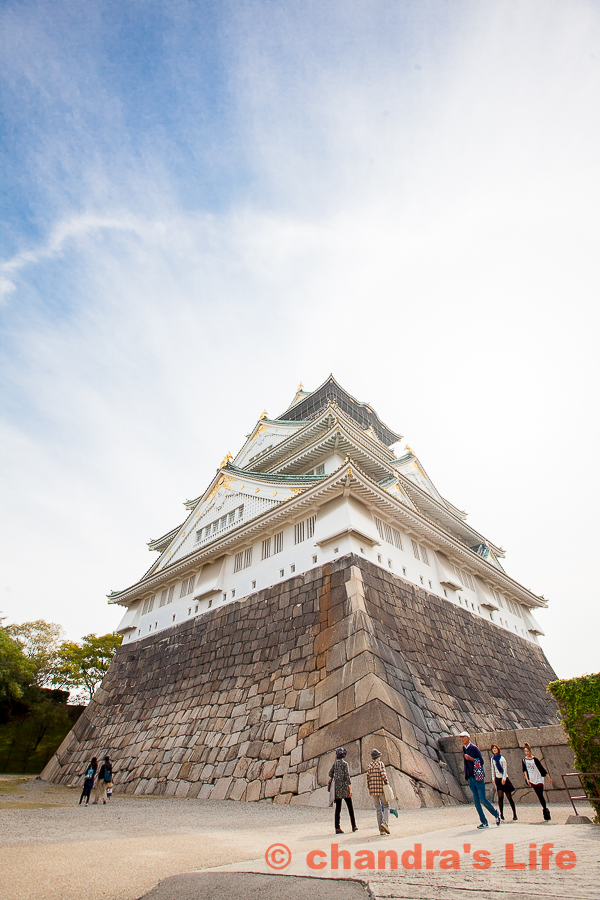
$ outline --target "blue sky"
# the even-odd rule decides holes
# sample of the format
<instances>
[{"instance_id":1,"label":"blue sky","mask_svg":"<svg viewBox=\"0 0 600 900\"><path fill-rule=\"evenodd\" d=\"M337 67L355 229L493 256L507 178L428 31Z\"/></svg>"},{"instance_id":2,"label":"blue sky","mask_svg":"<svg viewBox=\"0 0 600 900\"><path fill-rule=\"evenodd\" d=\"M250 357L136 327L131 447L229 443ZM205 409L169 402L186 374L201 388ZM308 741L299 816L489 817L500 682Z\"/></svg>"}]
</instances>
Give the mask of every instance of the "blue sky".
<instances>
[{"instance_id":1,"label":"blue sky","mask_svg":"<svg viewBox=\"0 0 600 900\"><path fill-rule=\"evenodd\" d=\"M120 614L106 605L105 594L135 581L151 562L145 544L183 519L182 500L200 494L226 451L236 451L264 407L273 415L285 408L299 381L314 388L330 373L405 436L444 495L469 512L472 524L506 547L508 572L552 601L544 620L548 658L563 676L597 669L598 589L597 345L600 61L600 9L592 2L401 2L97 2L6 2L2 7L2 388L3 556L0 607L12 622L41 616L61 623L71 636L115 627Z\"/></svg>"}]
</instances>

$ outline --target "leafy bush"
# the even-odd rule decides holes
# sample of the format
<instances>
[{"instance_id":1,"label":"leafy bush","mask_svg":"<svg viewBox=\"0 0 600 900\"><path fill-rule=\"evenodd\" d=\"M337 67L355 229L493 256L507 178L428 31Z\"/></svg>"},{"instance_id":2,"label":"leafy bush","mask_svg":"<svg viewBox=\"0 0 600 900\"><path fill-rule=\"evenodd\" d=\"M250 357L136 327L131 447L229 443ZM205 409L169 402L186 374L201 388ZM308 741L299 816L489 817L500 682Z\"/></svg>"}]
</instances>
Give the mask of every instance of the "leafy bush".
<instances>
[{"instance_id":1,"label":"leafy bush","mask_svg":"<svg viewBox=\"0 0 600 900\"><path fill-rule=\"evenodd\" d=\"M548 690L555 698L562 716L562 723L567 735L569 745L574 752L576 770L583 774L587 772L600 773L600 673L565 680L557 680L548 685ZM581 778L589 797L594 794L594 784L592 779ZM591 803L596 812L596 821L600 821L600 800L590 799Z\"/></svg>"}]
</instances>

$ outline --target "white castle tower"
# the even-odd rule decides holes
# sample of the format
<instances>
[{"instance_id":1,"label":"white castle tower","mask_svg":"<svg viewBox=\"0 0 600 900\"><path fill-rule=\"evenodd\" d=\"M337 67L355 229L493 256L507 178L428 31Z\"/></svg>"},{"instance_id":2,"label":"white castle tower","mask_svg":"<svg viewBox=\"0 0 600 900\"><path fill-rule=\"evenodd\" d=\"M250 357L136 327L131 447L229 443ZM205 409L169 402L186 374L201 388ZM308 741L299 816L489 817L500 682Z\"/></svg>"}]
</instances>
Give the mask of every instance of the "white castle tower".
<instances>
[{"instance_id":1,"label":"white castle tower","mask_svg":"<svg viewBox=\"0 0 600 900\"><path fill-rule=\"evenodd\" d=\"M466 523L466 514L441 496L415 454L409 447L397 458L392 448L402 437L386 426L368 404L357 401L331 377L312 393L300 386L289 408L274 420L263 414L235 458L227 456L203 495L185 504L188 513L183 523L148 545L160 555L143 577L129 588L109 594L109 601L127 607L118 629L129 643L203 614L224 604L240 603L258 591L352 553L526 641L536 643L542 632L531 611L547 603L507 575L501 563L503 550Z\"/></svg>"}]
</instances>

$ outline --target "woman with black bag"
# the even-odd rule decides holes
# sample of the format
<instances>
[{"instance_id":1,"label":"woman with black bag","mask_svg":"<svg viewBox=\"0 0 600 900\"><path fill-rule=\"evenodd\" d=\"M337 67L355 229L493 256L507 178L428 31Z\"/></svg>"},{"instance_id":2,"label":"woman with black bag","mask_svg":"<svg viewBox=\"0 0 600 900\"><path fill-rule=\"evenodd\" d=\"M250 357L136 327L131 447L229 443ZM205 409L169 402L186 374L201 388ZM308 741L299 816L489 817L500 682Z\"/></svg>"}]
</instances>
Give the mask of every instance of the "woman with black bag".
<instances>
[{"instance_id":1,"label":"woman with black bag","mask_svg":"<svg viewBox=\"0 0 600 900\"><path fill-rule=\"evenodd\" d=\"M356 824L352 800L352 791L348 765L344 758L347 754L347 751L341 747L336 749L336 760L330 770L328 788L330 791L333 783L335 794L335 830L336 834L344 833L340 826L340 820L342 800L344 799L349 812L352 830L354 833L358 830Z\"/></svg>"},{"instance_id":2,"label":"woman with black bag","mask_svg":"<svg viewBox=\"0 0 600 900\"><path fill-rule=\"evenodd\" d=\"M85 806L89 805L90 794L94 785L94 781L98 766L98 762L96 757L93 757L85 774L85 778L79 804L80 806L85 798Z\"/></svg>"}]
</instances>

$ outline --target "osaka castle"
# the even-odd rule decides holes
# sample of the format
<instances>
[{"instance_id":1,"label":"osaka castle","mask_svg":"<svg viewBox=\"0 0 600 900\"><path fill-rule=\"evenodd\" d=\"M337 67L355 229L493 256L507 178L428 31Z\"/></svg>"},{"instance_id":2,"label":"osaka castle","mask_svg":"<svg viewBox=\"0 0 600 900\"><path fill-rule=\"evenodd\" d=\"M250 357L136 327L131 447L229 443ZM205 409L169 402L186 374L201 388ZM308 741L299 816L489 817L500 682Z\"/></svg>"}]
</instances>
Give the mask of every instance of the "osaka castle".
<instances>
[{"instance_id":1,"label":"osaka castle","mask_svg":"<svg viewBox=\"0 0 600 900\"><path fill-rule=\"evenodd\" d=\"M300 385L289 407L274 419L263 413L235 457L227 455L203 494L185 503L185 520L148 545L159 556L143 577L129 588L109 594L109 601L127 608L118 628L127 643L208 613L217 606L244 603L257 592L352 553L504 631L535 644L542 631L532 612L547 603L515 580L503 568L504 550L467 523L467 515L440 494L417 455L408 446L397 456L394 450L402 437L383 422L369 404L356 400L331 376L314 391L307 391Z\"/></svg>"},{"instance_id":2,"label":"osaka castle","mask_svg":"<svg viewBox=\"0 0 600 900\"><path fill-rule=\"evenodd\" d=\"M186 504L185 520L148 546L159 555L139 582L110 596L110 602L126 607L119 631L125 636L99 689L41 776L66 785L75 783L92 755L110 754L118 774L118 791L205 799L326 805L328 775L336 747L346 746L356 806L371 807L365 777L374 746L382 751L399 805L409 808L465 802L458 755L444 743L465 728L514 748L523 736L535 746L541 731L559 744L565 740L545 688L555 676L537 641L542 632L532 613L546 602L506 574L502 549L467 523L465 514L439 493L416 454L408 447L395 454L401 436L383 423L369 404L356 400L331 377L312 393L299 387L289 407L274 419L262 414L234 459L227 455L202 494Z\"/></svg>"}]
</instances>

